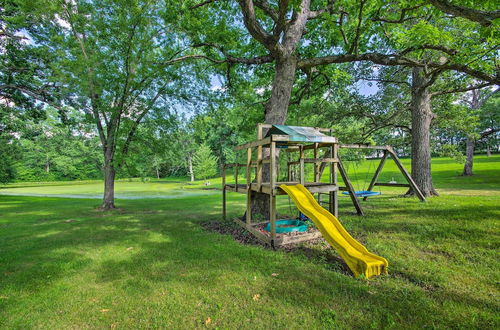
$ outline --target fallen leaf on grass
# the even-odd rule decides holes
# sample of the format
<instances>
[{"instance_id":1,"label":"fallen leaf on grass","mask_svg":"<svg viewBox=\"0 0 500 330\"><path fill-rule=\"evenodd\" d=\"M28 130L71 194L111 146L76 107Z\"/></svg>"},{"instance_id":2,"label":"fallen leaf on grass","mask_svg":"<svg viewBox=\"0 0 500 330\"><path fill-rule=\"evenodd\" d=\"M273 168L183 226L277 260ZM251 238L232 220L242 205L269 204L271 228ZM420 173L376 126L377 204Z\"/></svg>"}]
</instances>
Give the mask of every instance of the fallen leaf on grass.
<instances>
[{"instance_id":1,"label":"fallen leaf on grass","mask_svg":"<svg viewBox=\"0 0 500 330\"><path fill-rule=\"evenodd\" d=\"M207 326L212 322L212 321L210 317L208 317L205 321L204 323L206 327Z\"/></svg>"},{"instance_id":2,"label":"fallen leaf on grass","mask_svg":"<svg viewBox=\"0 0 500 330\"><path fill-rule=\"evenodd\" d=\"M130 247L125 250L129 251L133 249L133 248L134 247Z\"/></svg>"},{"instance_id":3,"label":"fallen leaf on grass","mask_svg":"<svg viewBox=\"0 0 500 330\"><path fill-rule=\"evenodd\" d=\"M117 323L112 323L110 327L112 329L116 329L118 325Z\"/></svg>"},{"instance_id":4,"label":"fallen leaf on grass","mask_svg":"<svg viewBox=\"0 0 500 330\"><path fill-rule=\"evenodd\" d=\"M256 294L253 296L253 300L256 301L260 299L260 294Z\"/></svg>"},{"instance_id":5,"label":"fallen leaf on grass","mask_svg":"<svg viewBox=\"0 0 500 330\"><path fill-rule=\"evenodd\" d=\"M102 313L106 313L110 311L109 309L102 309L100 310Z\"/></svg>"},{"instance_id":6,"label":"fallen leaf on grass","mask_svg":"<svg viewBox=\"0 0 500 330\"><path fill-rule=\"evenodd\" d=\"M66 223L76 222L75 221L77 220L73 219L69 219L64 221Z\"/></svg>"},{"instance_id":7,"label":"fallen leaf on grass","mask_svg":"<svg viewBox=\"0 0 500 330\"><path fill-rule=\"evenodd\" d=\"M272 273L271 276L276 277L280 274L277 273Z\"/></svg>"}]
</instances>

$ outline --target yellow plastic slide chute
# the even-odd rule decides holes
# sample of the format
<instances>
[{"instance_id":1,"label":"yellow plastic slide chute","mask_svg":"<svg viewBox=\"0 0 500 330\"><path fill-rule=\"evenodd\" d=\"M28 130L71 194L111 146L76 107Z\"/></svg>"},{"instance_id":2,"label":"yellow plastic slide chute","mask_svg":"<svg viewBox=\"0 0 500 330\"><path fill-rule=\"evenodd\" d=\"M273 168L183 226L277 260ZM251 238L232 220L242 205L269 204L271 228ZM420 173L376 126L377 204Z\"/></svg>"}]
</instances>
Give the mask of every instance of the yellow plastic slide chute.
<instances>
[{"instance_id":1,"label":"yellow plastic slide chute","mask_svg":"<svg viewBox=\"0 0 500 330\"><path fill-rule=\"evenodd\" d=\"M312 220L329 244L339 253L356 277L362 274L367 278L384 273L387 273L388 263L386 259L369 252L366 248L352 237L345 229L336 217L319 205L311 193L301 184L290 186L283 184L279 187L288 194L302 213Z\"/></svg>"}]
</instances>

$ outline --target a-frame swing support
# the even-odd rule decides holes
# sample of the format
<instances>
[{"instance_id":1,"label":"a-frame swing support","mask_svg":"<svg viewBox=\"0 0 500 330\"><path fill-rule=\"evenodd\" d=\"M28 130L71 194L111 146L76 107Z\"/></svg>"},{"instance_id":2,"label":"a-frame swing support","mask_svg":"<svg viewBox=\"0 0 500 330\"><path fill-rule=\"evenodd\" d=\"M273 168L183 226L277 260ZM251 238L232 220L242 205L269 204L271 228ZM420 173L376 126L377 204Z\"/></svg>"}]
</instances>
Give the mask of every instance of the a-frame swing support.
<instances>
[{"instance_id":1,"label":"a-frame swing support","mask_svg":"<svg viewBox=\"0 0 500 330\"><path fill-rule=\"evenodd\" d=\"M377 168L372 178L367 190L372 191L375 186L383 186L404 187L412 188L411 189L419 199L420 201L425 202L426 200L420 189L418 187L411 176L401 162L393 148L390 146L377 146L361 144L340 144L340 148L355 149L366 149L383 150L383 155ZM377 182L380 174L389 155L391 157L405 178L408 184L392 183L381 183ZM363 200L367 200L367 197L364 197Z\"/></svg>"}]
</instances>

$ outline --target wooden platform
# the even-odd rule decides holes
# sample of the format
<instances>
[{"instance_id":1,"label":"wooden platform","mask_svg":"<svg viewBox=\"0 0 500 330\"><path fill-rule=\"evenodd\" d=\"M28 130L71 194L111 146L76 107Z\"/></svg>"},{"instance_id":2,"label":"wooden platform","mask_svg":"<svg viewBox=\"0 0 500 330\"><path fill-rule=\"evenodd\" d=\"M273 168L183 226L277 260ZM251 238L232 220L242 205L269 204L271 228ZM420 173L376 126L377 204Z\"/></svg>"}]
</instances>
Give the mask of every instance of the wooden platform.
<instances>
[{"instance_id":1,"label":"wooden platform","mask_svg":"<svg viewBox=\"0 0 500 330\"><path fill-rule=\"evenodd\" d=\"M339 187L335 184L324 183L314 182L307 182L303 185L312 193L323 193L335 191L339 191ZM267 194L271 194L271 186L269 182L266 182L259 185L256 183L251 183L251 190L254 191ZM225 190L233 192L237 192L245 194L247 193L247 184L225 184ZM287 182L275 182L274 187L275 191L274 195L285 195L286 193L278 187L282 184L291 185L295 185L301 182L289 181Z\"/></svg>"}]
</instances>

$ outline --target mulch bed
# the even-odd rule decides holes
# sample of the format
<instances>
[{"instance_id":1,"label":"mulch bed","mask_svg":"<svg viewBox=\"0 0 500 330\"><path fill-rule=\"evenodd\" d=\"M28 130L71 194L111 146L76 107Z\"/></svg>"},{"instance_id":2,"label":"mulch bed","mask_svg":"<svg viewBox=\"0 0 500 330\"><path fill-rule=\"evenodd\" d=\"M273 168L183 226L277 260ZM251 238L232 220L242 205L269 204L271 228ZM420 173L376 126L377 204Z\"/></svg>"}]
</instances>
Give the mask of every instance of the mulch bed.
<instances>
[{"instance_id":1,"label":"mulch bed","mask_svg":"<svg viewBox=\"0 0 500 330\"><path fill-rule=\"evenodd\" d=\"M275 249L304 255L309 259L319 262L328 264L332 268L348 275L353 275L342 259L335 255L328 243L322 238L318 238L310 241L293 244L288 244ZM235 241L245 245L249 245L260 246L267 249L271 249L271 247L261 242L251 234L233 221L209 221L201 223L202 226L205 230L218 233L232 236ZM290 232L292 233L279 234L282 235L299 235L304 233ZM310 226L308 232L318 230L311 226ZM260 225L260 230L266 233L268 232L263 230L264 225Z\"/></svg>"}]
</instances>

